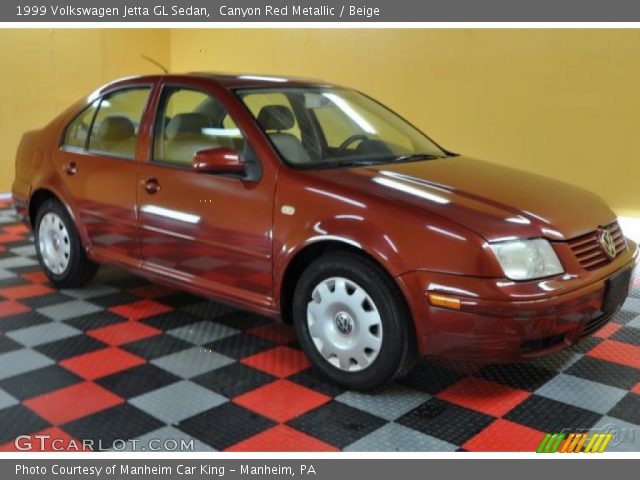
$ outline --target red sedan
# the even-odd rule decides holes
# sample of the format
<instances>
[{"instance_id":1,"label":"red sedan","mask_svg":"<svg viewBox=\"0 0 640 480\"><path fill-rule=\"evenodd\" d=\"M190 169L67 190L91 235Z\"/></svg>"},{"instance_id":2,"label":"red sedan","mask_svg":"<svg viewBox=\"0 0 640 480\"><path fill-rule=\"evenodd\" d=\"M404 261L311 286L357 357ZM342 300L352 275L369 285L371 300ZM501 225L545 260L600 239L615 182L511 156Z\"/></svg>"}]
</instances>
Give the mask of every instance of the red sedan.
<instances>
[{"instance_id":1,"label":"red sedan","mask_svg":"<svg viewBox=\"0 0 640 480\"><path fill-rule=\"evenodd\" d=\"M18 150L13 194L17 211L34 230L39 261L54 286L71 288L90 282L99 264L117 265L151 279L294 323L301 346L315 365L334 381L352 388L372 388L405 373L418 354L486 362L517 361L568 347L604 325L625 301L638 252L637 246L623 235L612 210L596 195L559 181L459 155L442 148L401 117L359 92L323 83L273 77L202 74L135 77L113 82L68 109L44 128L24 135Z\"/></svg>"}]
</instances>

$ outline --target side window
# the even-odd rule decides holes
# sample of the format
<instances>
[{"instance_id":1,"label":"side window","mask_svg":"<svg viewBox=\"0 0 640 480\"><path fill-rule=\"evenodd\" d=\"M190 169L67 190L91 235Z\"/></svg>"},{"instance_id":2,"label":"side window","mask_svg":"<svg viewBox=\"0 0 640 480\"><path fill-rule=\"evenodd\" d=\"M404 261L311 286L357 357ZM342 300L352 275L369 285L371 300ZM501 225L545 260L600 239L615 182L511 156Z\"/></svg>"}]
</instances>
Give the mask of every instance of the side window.
<instances>
[{"instance_id":1,"label":"side window","mask_svg":"<svg viewBox=\"0 0 640 480\"><path fill-rule=\"evenodd\" d=\"M67 126L62 146L65 147L84 149L86 148L92 121L100 101L99 98L83 111Z\"/></svg>"},{"instance_id":2,"label":"side window","mask_svg":"<svg viewBox=\"0 0 640 480\"><path fill-rule=\"evenodd\" d=\"M260 119L260 111L267 106L285 106L288 110L293 111L291 103L285 94L277 92L261 92L255 94L249 93L243 96L242 98L245 104L256 119ZM298 140L302 140L300 128L296 119L293 126L289 129L278 132L294 135Z\"/></svg>"},{"instance_id":3,"label":"side window","mask_svg":"<svg viewBox=\"0 0 640 480\"><path fill-rule=\"evenodd\" d=\"M222 121L222 124L223 128L228 129L237 129L235 122L232 117L228 114L226 115L225 115Z\"/></svg>"},{"instance_id":4,"label":"side window","mask_svg":"<svg viewBox=\"0 0 640 480\"><path fill-rule=\"evenodd\" d=\"M169 88L164 90L155 124L153 161L191 168L194 154L201 150L216 148L229 148L242 152L244 148L244 139L241 132L226 110L219 101L210 95L200 91L183 88Z\"/></svg>"},{"instance_id":5,"label":"side window","mask_svg":"<svg viewBox=\"0 0 640 480\"><path fill-rule=\"evenodd\" d=\"M137 135L141 120L147 101L150 90L147 86L143 88L133 88L117 91L107 95L101 99L95 118L89 141L89 150L98 153L102 153L127 159L134 159Z\"/></svg>"}]
</instances>

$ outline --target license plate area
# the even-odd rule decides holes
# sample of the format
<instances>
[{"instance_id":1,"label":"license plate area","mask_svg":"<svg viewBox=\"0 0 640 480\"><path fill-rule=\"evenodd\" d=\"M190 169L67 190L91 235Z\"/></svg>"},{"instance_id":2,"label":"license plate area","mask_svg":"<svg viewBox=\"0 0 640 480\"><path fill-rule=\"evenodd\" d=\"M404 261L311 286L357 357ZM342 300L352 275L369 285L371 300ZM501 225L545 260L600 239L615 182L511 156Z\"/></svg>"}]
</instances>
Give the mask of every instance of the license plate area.
<instances>
[{"instance_id":1,"label":"license plate area","mask_svg":"<svg viewBox=\"0 0 640 480\"><path fill-rule=\"evenodd\" d=\"M628 295L631 282L632 272L631 268L618 273L607 280L605 288L605 293L603 301L602 311L606 313L610 312L620 305Z\"/></svg>"}]
</instances>

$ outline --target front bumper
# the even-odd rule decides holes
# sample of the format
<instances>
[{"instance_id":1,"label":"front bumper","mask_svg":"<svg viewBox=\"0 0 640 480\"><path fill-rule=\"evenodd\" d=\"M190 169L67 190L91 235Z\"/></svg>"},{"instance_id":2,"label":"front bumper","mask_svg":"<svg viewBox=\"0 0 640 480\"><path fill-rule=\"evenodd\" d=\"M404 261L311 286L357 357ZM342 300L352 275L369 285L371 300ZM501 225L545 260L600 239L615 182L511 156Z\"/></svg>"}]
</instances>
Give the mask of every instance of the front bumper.
<instances>
[{"instance_id":1,"label":"front bumper","mask_svg":"<svg viewBox=\"0 0 640 480\"><path fill-rule=\"evenodd\" d=\"M486 362L515 362L557 351L577 343L582 337L593 333L606 324L623 303L624 298L606 312L602 310L607 282L617 274L635 268L639 248L628 240L628 248L608 265L595 271L569 272L555 278L524 282L516 282L505 279L473 277L423 271L413 271L397 278L407 295L414 319L420 354L453 359ZM430 305L428 297L431 292L460 299L459 310Z\"/></svg>"}]
</instances>

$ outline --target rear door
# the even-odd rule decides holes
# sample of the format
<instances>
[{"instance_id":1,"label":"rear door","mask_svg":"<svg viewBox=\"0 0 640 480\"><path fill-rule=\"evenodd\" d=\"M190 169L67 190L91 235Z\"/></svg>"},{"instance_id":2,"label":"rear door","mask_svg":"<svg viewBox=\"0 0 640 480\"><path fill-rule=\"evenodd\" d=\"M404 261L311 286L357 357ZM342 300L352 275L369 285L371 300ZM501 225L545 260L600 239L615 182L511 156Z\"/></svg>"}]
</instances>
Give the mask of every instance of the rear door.
<instances>
[{"instance_id":1,"label":"rear door","mask_svg":"<svg viewBox=\"0 0 640 480\"><path fill-rule=\"evenodd\" d=\"M151 90L151 85L133 85L110 92L97 99L70 122L65 131L60 147L54 155L54 161L75 204L81 227L85 229L95 253L122 263L136 265L139 261L139 245L137 231L136 186L140 164L136 161L140 124Z\"/></svg>"}]
</instances>

